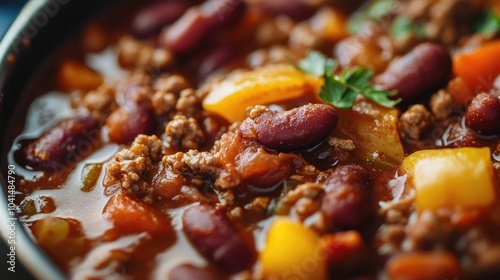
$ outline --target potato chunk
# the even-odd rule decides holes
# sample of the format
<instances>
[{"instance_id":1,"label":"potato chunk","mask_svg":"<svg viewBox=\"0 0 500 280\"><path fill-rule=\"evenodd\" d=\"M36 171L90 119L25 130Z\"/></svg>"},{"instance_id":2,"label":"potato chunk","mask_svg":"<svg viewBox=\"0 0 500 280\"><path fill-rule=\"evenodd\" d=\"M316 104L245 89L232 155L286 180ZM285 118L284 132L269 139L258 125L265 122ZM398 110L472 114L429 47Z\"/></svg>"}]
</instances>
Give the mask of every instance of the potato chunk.
<instances>
[{"instance_id":1,"label":"potato chunk","mask_svg":"<svg viewBox=\"0 0 500 280\"><path fill-rule=\"evenodd\" d=\"M403 171L409 174L412 183L416 191L416 205L418 210L435 210L439 208L459 206L466 207L485 207L495 201L496 197L493 178L493 169L490 157L490 149L486 147L484 148L464 148L429 150L423 150L413 153L404 160L402 167Z\"/></svg>"}]
</instances>

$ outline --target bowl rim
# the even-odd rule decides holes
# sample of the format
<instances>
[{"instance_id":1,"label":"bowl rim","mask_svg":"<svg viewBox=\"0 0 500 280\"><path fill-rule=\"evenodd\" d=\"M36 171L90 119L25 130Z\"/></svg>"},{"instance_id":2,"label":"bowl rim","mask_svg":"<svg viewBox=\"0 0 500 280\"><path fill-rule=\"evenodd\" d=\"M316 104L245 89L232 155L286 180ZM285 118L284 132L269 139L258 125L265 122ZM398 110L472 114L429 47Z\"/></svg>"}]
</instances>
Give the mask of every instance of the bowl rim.
<instances>
[{"instance_id":1,"label":"bowl rim","mask_svg":"<svg viewBox=\"0 0 500 280\"><path fill-rule=\"evenodd\" d=\"M22 263L26 268L35 278L40 279L62 280L67 278L48 256L33 240L30 235L26 230L23 224L21 224L17 215L13 216L9 215L8 200L6 192L6 181L5 174L0 174L0 216L5 222L0 228L0 236L10 252L10 246L15 246L16 267L18 262ZM0 42L0 77L0 91L1 93L5 85L8 74L16 63L15 58L21 54L21 49L25 47L23 44L24 34L28 34L30 28L33 24L34 19L42 13L49 4L53 4L64 5L72 0L30 0L25 5L3 37ZM14 232L15 244L9 245L9 234ZM8 225L16 226L13 232L10 230ZM47 17L47 21L52 20L57 14L51 17ZM0 103L4 102L0 98Z\"/></svg>"}]
</instances>

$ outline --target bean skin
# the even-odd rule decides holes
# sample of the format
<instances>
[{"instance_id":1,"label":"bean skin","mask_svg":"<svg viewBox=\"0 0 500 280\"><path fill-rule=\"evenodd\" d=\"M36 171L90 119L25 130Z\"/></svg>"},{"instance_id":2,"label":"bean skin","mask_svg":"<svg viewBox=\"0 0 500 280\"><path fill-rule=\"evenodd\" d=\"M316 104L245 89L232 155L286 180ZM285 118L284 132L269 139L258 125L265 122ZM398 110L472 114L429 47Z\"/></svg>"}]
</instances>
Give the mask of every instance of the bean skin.
<instances>
[{"instance_id":1,"label":"bean skin","mask_svg":"<svg viewBox=\"0 0 500 280\"><path fill-rule=\"evenodd\" d=\"M229 27L235 22L243 16L246 7L244 1L232 0L213 0L205 2L202 6L197 7L193 7L186 11L183 16L176 21L167 31L164 36L160 39L161 43L169 49L173 53L177 55L184 55L189 53L196 49L206 38L212 32L219 31L224 28Z\"/></svg>"},{"instance_id":2,"label":"bean skin","mask_svg":"<svg viewBox=\"0 0 500 280\"><path fill-rule=\"evenodd\" d=\"M232 60L236 56L236 52L233 47L225 45L223 46L219 46L211 50L208 54L203 57L198 70L198 76L203 79L225 64Z\"/></svg>"},{"instance_id":3,"label":"bean skin","mask_svg":"<svg viewBox=\"0 0 500 280\"><path fill-rule=\"evenodd\" d=\"M100 129L100 125L99 121L91 117L86 116L84 117L77 117L70 119L63 120L45 133L39 138L25 147L22 151L23 161L29 166L35 169L57 171L63 169L72 167L82 158L89 155L93 151L101 145Z\"/></svg>"},{"instance_id":4,"label":"bean skin","mask_svg":"<svg viewBox=\"0 0 500 280\"><path fill-rule=\"evenodd\" d=\"M308 18L312 16L316 12L316 8L312 5L308 4L304 1L296 0L277 0L269 1L266 0L257 2L257 6L261 7L264 10L271 14L276 15L283 15L287 16L296 20L303 20Z\"/></svg>"},{"instance_id":5,"label":"bean skin","mask_svg":"<svg viewBox=\"0 0 500 280\"><path fill-rule=\"evenodd\" d=\"M152 134L154 127L154 115L151 109L144 105L129 102L126 106L123 106L114 111L108 118L106 123L109 128L108 134L111 142L122 144L128 143L135 139L136 136L140 134Z\"/></svg>"},{"instance_id":6,"label":"bean skin","mask_svg":"<svg viewBox=\"0 0 500 280\"><path fill-rule=\"evenodd\" d=\"M164 36L162 44L166 46L172 53L179 55L188 53L192 51L203 41L210 30L211 30L211 20L204 16L198 8L194 7L187 10L185 14L170 27Z\"/></svg>"},{"instance_id":7,"label":"bean skin","mask_svg":"<svg viewBox=\"0 0 500 280\"><path fill-rule=\"evenodd\" d=\"M465 124L470 128L476 132L483 135L493 135L500 134L500 100L499 98L487 93L481 93L474 97L469 105L466 110L465 115Z\"/></svg>"},{"instance_id":8,"label":"bean skin","mask_svg":"<svg viewBox=\"0 0 500 280\"><path fill-rule=\"evenodd\" d=\"M156 35L161 31L163 27L173 22L182 16L189 6L185 2L179 1L165 1L161 2L155 3L144 8L137 13L132 20L132 33L138 38L145 38Z\"/></svg>"},{"instance_id":9,"label":"bean skin","mask_svg":"<svg viewBox=\"0 0 500 280\"><path fill-rule=\"evenodd\" d=\"M184 280L188 279L207 280L211 280L226 279L226 277L223 277L212 271L208 269L195 266L188 264L182 264L172 269L169 275L169 280Z\"/></svg>"},{"instance_id":10,"label":"bean skin","mask_svg":"<svg viewBox=\"0 0 500 280\"><path fill-rule=\"evenodd\" d=\"M193 205L184 211L182 218L183 231L195 249L221 271L231 274L239 272L249 267L254 263L256 254L254 249L237 230L224 213L206 204Z\"/></svg>"},{"instance_id":11,"label":"bean skin","mask_svg":"<svg viewBox=\"0 0 500 280\"><path fill-rule=\"evenodd\" d=\"M244 120L239 129L240 133L244 138L256 140L267 148L280 151L301 148L319 142L327 136L336 126L338 122L337 113L333 107L325 104L309 104L284 112L270 111L266 111L254 118L248 118Z\"/></svg>"},{"instance_id":12,"label":"bean skin","mask_svg":"<svg viewBox=\"0 0 500 280\"><path fill-rule=\"evenodd\" d=\"M214 28L226 27L236 23L243 15L246 9L246 3L242 0L209 0L202 4L200 8L203 14L213 22Z\"/></svg>"},{"instance_id":13,"label":"bean skin","mask_svg":"<svg viewBox=\"0 0 500 280\"><path fill-rule=\"evenodd\" d=\"M375 77L375 84L386 90L398 90L397 97L400 97L407 101L420 98L432 93L436 90L445 85L451 74L452 61L448 51L441 46L431 43L424 43L417 46L411 51L400 58L392 61L387 68L385 72Z\"/></svg>"},{"instance_id":14,"label":"bean skin","mask_svg":"<svg viewBox=\"0 0 500 280\"><path fill-rule=\"evenodd\" d=\"M456 122L449 125L447 129L447 133L443 135L444 144L448 147L454 148L467 147L482 147L488 144L482 138L472 130L467 127L462 126L461 123Z\"/></svg>"},{"instance_id":15,"label":"bean skin","mask_svg":"<svg viewBox=\"0 0 500 280\"><path fill-rule=\"evenodd\" d=\"M372 211L372 201L370 177L367 171L362 167L355 165L345 165L343 166L338 166L325 182L325 189L326 193L323 199L322 210L326 217L331 229L340 229L345 230L362 228L369 219Z\"/></svg>"}]
</instances>

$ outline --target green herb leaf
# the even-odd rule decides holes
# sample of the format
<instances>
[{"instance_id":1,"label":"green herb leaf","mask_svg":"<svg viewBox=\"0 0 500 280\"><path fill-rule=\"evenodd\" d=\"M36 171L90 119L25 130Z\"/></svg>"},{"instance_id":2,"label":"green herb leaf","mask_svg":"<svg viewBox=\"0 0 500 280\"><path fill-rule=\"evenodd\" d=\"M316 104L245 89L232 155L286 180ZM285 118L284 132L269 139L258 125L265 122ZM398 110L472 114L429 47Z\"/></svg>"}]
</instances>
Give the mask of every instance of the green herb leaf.
<instances>
[{"instance_id":1,"label":"green herb leaf","mask_svg":"<svg viewBox=\"0 0 500 280\"><path fill-rule=\"evenodd\" d=\"M426 38L426 32L425 27L423 24L413 21L406 16L400 15L393 22L391 26L391 34L395 37L403 37L413 35L419 38Z\"/></svg>"},{"instance_id":2,"label":"green herb leaf","mask_svg":"<svg viewBox=\"0 0 500 280\"><path fill-rule=\"evenodd\" d=\"M359 93L360 94L382 106L392 108L401 101L401 99L393 100L389 99L390 96L393 96L398 93L394 91L391 92L374 88L369 82L373 74L369 69L362 67L356 67L348 70L344 69L339 75L333 73L338 64L335 60L327 58L317 51L310 51L305 59L298 64L292 63L299 70L312 75L323 76L324 83L318 96L325 102L341 109L351 109Z\"/></svg>"},{"instance_id":3,"label":"green herb leaf","mask_svg":"<svg viewBox=\"0 0 500 280\"><path fill-rule=\"evenodd\" d=\"M492 34L497 32L500 31L500 15L496 14L494 11L490 10L489 9L479 21L476 28L476 32L483 34Z\"/></svg>"},{"instance_id":4,"label":"green herb leaf","mask_svg":"<svg viewBox=\"0 0 500 280\"><path fill-rule=\"evenodd\" d=\"M401 4L395 0L373 0L375 1L370 1L368 5L364 5L361 9L356 12L348 19L347 26L348 32L351 34L358 34L362 30L364 26L370 22L377 21L385 21L384 17L385 17L397 11L398 7Z\"/></svg>"},{"instance_id":5,"label":"green herb leaf","mask_svg":"<svg viewBox=\"0 0 500 280\"><path fill-rule=\"evenodd\" d=\"M322 76L326 73L332 73L336 69L338 65L336 61L328 58L318 51L312 50L307 53L307 57L299 63L296 67L301 71L308 74L318 76Z\"/></svg>"}]
</instances>

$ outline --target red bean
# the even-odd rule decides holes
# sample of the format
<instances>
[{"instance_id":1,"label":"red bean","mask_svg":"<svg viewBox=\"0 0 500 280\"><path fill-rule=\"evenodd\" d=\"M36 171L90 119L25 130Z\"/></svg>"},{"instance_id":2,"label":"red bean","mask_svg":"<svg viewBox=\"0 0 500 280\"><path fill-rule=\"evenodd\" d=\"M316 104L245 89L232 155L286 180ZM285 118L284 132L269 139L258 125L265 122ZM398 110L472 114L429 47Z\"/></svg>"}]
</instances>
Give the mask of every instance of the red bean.
<instances>
[{"instance_id":1,"label":"red bean","mask_svg":"<svg viewBox=\"0 0 500 280\"><path fill-rule=\"evenodd\" d=\"M453 123L449 125L446 133L443 135L444 145L448 147L456 148L463 147L481 147L486 145L486 142L480 136L470 129L466 127L464 127L459 123Z\"/></svg>"},{"instance_id":2,"label":"red bean","mask_svg":"<svg viewBox=\"0 0 500 280\"><path fill-rule=\"evenodd\" d=\"M195 266L188 264L182 264L172 269L170 273L168 279L171 280L185 280L189 279L204 280L210 280L227 279L221 275L220 275L215 272L208 269Z\"/></svg>"},{"instance_id":3,"label":"red bean","mask_svg":"<svg viewBox=\"0 0 500 280\"><path fill-rule=\"evenodd\" d=\"M163 45L169 48L170 51L178 55L184 55L193 51L203 42L210 33L215 32L220 32L221 28L230 27L237 20L241 18L244 12L246 6L244 2L239 0L212 0L205 2L201 7L194 7L187 10L185 14L172 25L161 40Z\"/></svg>"},{"instance_id":4,"label":"red bean","mask_svg":"<svg viewBox=\"0 0 500 280\"><path fill-rule=\"evenodd\" d=\"M431 43L424 43L417 46L411 51L400 58L393 60L389 65L385 72L379 75L375 79L375 83L384 89L389 90L398 90L397 97L400 97L407 101L428 95L432 93L447 83L451 73L451 58L448 51L441 46Z\"/></svg>"},{"instance_id":5,"label":"red bean","mask_svg":"<svg viewBox=\"0 0 500 280\"><path fill-rule=\"evenodd\" d=\"M203 3L200 7L202 13L214 23L214 27L216 28L229 26L235 24L243 15L246 9L246 3L242 0L210 0Z\"/></svg>"},{"instance_id":6,"label":"red bean","mask_svg":"<svg viewBox=\"0 0 500 280\"><path fill-rule=\"evenodd\" d=\"M243 237L223 212L212 207L206 204L194 205L185 210L182 217L183 230L189 240L195 249L221 271L232 274L243 270L249 267L254 263L256 254L254 248Z\"/></svg>"},{"instance_id":7,"label":"red bean","mask_svg":"<svg viewBox=\"0 0 500 280\"><path fill-rule=\"evenodd\" d=\"M63 120L45 133L39 138L22 149L23 161L29 166L35 169L57 171L72 167L82 158L89 155L93 151L101 145L100 124L97 120L91 117L86 116L84 117L77 117L70 119Z\"/></svg>"},{"instance_id":8,"label":"red bean","mask_svg":"<svg viewBox=\"0 0 500 280\"><path fill-rule=\"evenodd\" d=\"M128 143L135 139L136 136L140 134L152 134L154 127L154 115L151 109L144 105L129 103L125 106L123 106L114 111L108 118L106 123L109 128L108 134L111 141L115 143L122 144Z\"/></svg>"},{"instance_id":9,"label":"red bean","mask_svg":"<svg viewBox=\"0 0 500 280\"><path fill-rule=\"evenodd\" d=\"M265 0L261 1L257 1L257 5L269 13L275 15L285 15L297 20L303 20L308 18L312 16L316 12L316 8L305 1L299 0L274 0L272 1Z\"/></svg>"},{"instance_id":10,"label":"red bean","mask_svg":"<svg viewBox=\"0 0 500 280\"><path fill-rule=\"evenodd\" d=\"M322 210L327 218L331 228L345 230L362 228L369 219L372 211L372 201L370 177L369 173L363 168L357 165L345 165L343 166L338 166L329 177L325 183L325 187L326 193L322 205Z\"/></svg>"},{"instance_id":11,"label":"red bean","mask_svg":"<svg viewBox=\"0 0 500 280\"><path fill-rule=\"evenodd\" d=\"M269 149L280 150L289 150L307 146L319 142L327 136L336 126L338 122L337 113L333 107L325 104L309 104L284 112L270 111L266 111L254 118L248 118L244 120L239 129L243 137L249 139L254 139Z\"/></svg>"},{"instance_id":12,"label":"red bean","mask_svg":"<svg viewBox=\"0 0 500 280\"><path fill-rule=\"evenodd\" d=\"M132 31L135 36L139 38L146 38L157 34L161 31L163 27L173 22L182 16L189 6L185 2L179 1L165 1L152 4L139 11L134 17L132 21Z\"/></svg>"},{"instance_id":13,"label":"red bean","mask_svg":"<svg viewBox=\"0 0 500 280\"><path fill-rule=\"evenodd\" d=\"M480 134L487 135L496 135L500 134L500 100L499 98L487 93L480 93L472 99L471 103L468 106L465 113L465 124L470 128L476 132Z\"/></svg>"},{"instance_id":14,"label":"red bean","mask_svg":"<svg viewBox=\"0 0 500 280\"><path fill-rule=\"evenodd\" d=\"M185 14L170 27L165 35L163 43L173 54L185 54L190 52L196 48L205 38L212 25L211 21L201 13L201 12L197 7L188 9Z\"/></svg>"},{"instance_id":15,"label":"red bean","mask_svg":"<svg viewBox=\"0 0 500 280\"><path fill-rule=\"evenodd\" d=\"M219 46L210 51L205 57L203 57L198 70L198 75L200 78L204 78L233 59L235 57L236 53L233 47L229 46Z\"/></svg>"}]
</instances>

